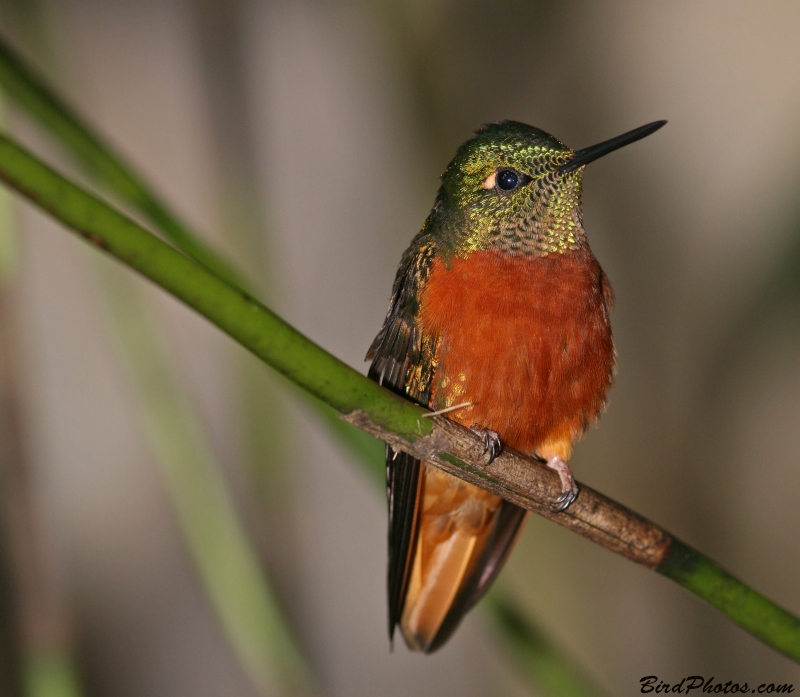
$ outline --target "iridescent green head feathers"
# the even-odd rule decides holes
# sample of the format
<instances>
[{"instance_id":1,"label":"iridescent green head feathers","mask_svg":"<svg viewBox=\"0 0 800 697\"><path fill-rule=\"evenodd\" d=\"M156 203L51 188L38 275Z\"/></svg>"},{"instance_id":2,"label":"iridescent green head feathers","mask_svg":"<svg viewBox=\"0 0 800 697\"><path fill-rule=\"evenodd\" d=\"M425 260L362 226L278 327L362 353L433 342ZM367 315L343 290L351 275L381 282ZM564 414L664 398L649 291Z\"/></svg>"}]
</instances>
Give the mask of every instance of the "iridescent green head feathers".
<instances>
[{"instance_id":1,"label":"iridescent green head feathers","mask_svg":"<svg viewBox=\"0 0 800 697\"><path fill-rule=\"evenodd\" d=\"M656 122L583 150L573 151L555 138L541 130L518 122L506 121L485 126L460 147L444 174L436 203L425 227L437 237L439 253L463 256L480 249L496 249L513 255L528 254L545 255L579 249L587 243L582 223L581 195L584 166L603 155L649 134L666 122Z\"/></svg>"},{"instance_id":2,"label":"iridescent green head feathers","mask_svg":"<svg viewBox=\"0 0 800 697\"><path fill-rule=\"evenodd\" d=\"M572 150L545 132L521 123L508 121L485 126L461 146L444 173L434 212L439 219L440 251L464 256L475 250L495 248L510 254L546 254L579 247L586 242L580 219L582 168L562 176L557 170L572 158Z\"/></svg>"}]
</instances>

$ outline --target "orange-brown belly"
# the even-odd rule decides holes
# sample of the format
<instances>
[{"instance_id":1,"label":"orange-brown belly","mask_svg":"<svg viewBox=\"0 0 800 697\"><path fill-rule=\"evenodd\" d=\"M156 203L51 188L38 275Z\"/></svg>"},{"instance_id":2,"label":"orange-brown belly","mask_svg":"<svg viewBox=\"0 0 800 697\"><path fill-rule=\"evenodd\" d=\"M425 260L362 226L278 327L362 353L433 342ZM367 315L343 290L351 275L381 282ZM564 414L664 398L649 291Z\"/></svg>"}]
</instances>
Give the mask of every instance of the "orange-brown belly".
<instances>
[{"instance_id":1,"label":"orange-brown belly","mask_svg":"<svg viewBox=\"0 0 800 697\"><path fill-rule=\"evenodd\" d=\"M468 426L475 424L496 431L507 446L530 453L556 448L554 453L568 460L572 444L603 408L614 369L614 350L607 311L610 293L599 265L588 249L567 254L512 257L489 251L474 252L467 258L453 258L447 263L436 259L422 298L420 320L423 331L441 335L431 407L438 409L469 401L472 406L455 411L451 418Z\"/></svg>"}]
</instances>

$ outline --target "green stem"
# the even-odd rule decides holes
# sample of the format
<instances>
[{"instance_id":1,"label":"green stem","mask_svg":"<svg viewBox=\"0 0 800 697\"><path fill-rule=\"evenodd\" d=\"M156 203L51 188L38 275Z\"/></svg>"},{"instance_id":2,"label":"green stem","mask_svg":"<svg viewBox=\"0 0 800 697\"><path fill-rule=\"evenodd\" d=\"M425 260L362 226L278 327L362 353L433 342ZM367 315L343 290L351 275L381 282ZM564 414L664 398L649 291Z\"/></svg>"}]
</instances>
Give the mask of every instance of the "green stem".
<instances>
[{"instance_id":1,"label":"green stem","mask_svg":"<svg viewBox=\"0 0 800 697\"><path fill-rule=\"evenodd\" d=\"M674 581L705 600L749 632L782 653L800 662L800 619L781 608L728 573L712 560L673 537L669 555L656 570L660 574Z\"/></svg>"}]
</instances>

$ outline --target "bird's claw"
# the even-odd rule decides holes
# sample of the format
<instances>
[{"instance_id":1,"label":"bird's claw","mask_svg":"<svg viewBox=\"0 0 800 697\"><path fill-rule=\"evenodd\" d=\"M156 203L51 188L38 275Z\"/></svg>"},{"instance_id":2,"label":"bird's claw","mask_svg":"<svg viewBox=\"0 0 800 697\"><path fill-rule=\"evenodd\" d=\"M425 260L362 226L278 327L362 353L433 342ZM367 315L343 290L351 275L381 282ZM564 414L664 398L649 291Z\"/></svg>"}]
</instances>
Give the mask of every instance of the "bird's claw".
<instances>
[{"instance_id":1,"label":"bird's claw","mask_svg":"<svg viewBox=\"0 0 800 697\"><path fill-rule=\"evenodd\" d=\"M554 501L553 507L556 512L561 512L565 510L570 506L577 496L579 492L579 488L575 484L574 489L571 488L562 492L561 496Z\"/></svg>"},{"instance_id":2,"label":"bird's claw","mask_svg":"<svg viewBox=\"0 0 800 697\"><path fill-rule=\"evenodd\" d=\"M489 453L489 458L486 464L488 467L494 460L494 459L502 453L503 447L498 433L492 430L480 428L476 423L470 428L482 437L484 448L482 454Z\"/></svg>"},{"instance_id":3,"label":"bird's claw","mask_svg":"<svg viewBox=\"0 0 800 697\"><path fill-rule=\"evenodd\" d=\"M559 457L551 457L547 462L547 466L555 471L559 476L562 487L562 493L560 497L553 502L553 509L558 512L566 510L575 500L579 492L579 488L573 476L567 463Z\"/></svg>"}]
</instances>

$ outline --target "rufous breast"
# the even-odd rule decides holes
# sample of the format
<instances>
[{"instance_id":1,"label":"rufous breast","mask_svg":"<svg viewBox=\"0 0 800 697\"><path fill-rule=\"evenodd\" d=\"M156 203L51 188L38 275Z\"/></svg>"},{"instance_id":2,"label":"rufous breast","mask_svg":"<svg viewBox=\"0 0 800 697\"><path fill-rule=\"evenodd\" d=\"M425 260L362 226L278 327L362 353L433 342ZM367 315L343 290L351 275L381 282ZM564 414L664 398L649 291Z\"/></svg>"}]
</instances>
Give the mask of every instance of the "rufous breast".
<instances>
[{"instance_id":1,"label":"rufous breast","mask_svg":"<svg viewBox=\"0 0 800 697\"><path fill-rule=\"evenodd\" d=\"M572 444L602 411L614 372L615 354L608 314L612 293L598 262L587 248L563 254L511 256L494 251L477 251L464 258L436 259L422 295L419 320L422 330L441 336L430 407L440 409L469 401L471 406L454 411L451 418L467 426L476 425L496 431L504 444L524 452L569 458Z\"/></svg>"}]
</instances>

